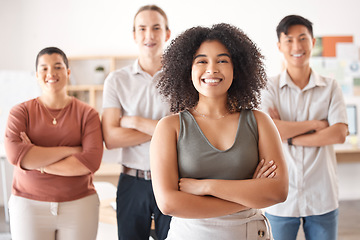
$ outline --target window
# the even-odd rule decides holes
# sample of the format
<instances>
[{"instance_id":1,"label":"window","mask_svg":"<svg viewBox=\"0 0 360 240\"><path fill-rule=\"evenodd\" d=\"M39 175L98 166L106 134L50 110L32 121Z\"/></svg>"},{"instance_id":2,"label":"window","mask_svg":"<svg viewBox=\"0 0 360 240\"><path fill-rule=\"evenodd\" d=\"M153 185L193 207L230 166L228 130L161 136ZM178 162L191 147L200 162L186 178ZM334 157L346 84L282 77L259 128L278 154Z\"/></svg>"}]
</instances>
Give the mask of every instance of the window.
<instances>
[{"instance_id":1,"label":"window","mask_svg":"<svg viewBox=\"0 0 360 240\"><path fill-rule=\"evenodd\" d=\"M350 135L357 135L358 130L357 121L357 107L356 105L348 104L346 107L348 119L348 127Z\"/></svg>"}]
</instances>

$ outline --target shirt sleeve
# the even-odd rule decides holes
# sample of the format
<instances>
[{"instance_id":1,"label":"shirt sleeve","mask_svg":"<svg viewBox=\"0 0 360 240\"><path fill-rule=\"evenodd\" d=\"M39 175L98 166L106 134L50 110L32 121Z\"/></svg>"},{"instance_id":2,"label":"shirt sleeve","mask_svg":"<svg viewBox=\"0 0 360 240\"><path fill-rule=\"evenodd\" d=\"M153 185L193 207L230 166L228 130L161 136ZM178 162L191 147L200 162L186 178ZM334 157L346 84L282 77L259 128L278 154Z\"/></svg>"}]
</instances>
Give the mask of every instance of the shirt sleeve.
<instances>
[{"instance_id":1,"label":"shirt sleeve","mask_svg":"<svg viewBox=\"0 0 360 240\"><path fill-rule=\"evenodd\" d=\"M340 87L336 80L331 81L332 86L331 95L331 100L328 115L328 119L329 125L333 125L337 123L343 123L348 124L347 114L345 101Z\"/></svg>"},{"instance_id":2,"label":"shirt sleeve","mask_svg":"<svg viewBox=\"0 0 360 240\"><path fill-rule=\"evenodd\" d=\"M104 84L103 97L103 109L108 108L118 108L122 109L121 103L120 103L118 95L119 93L118 85L116 72L111 72L105 80Z\"/></svg>"},{"instance_id":3,"label":"shirt sleeve","mask_svg":"<svg viewBox=\"0 0 360 240\"><path fill-rule=\"evenodd\" d=\"M99 115L94 109L90 108L87 112L86 116L84 118L82 125L83 125L82 134L82 152L74 154L74 158L75 157L83 164L93 173L98 170L100 166L103 153L103 140L102 136L101 125Z\"/></svg>"},{"instance_id":4,"label":"shirt sleeve","mask_svg":"<svg viewBox=\"0 0 360 240\"><path fill-rule=\"evenodd\" d=\"M7 157L8 161L13 165L20 167L21 160L23 159L26 154L34 145L32 144L23 143L20 137L20 133L23 132L27 133L27 125L29 117L28 113L28 109L26 107L24 103L22 103L13 107L10 111L5 131L5 135L4 144Z\"/></svg>"},{"instance_id":5,"label":"shirt sleeve","mask_svg":"<svg viewBox=\"0 0 360 240\"><path fill-rule=\"evenodd\" d=\"M266 89L263 90L261 94L261 106L260 110L266 113L267 114L269 114L269 108L274 108L275 104L275 80L271 78L270 78L267 83Z\"/></svg>"}]
</instances>

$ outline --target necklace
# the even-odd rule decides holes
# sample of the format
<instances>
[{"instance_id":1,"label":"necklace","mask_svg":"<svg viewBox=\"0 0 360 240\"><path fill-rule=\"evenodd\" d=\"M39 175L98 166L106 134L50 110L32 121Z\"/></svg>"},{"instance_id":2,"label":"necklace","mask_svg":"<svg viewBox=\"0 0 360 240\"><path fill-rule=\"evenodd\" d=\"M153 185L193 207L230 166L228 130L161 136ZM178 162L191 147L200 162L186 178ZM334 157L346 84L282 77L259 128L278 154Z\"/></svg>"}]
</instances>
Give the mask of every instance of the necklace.
<instances>
[{"instance_id":1,"label":"necklace","mask_svg":"<svg viewBox=\"0 0 360 240\"><path fill-rule=\"evenodd\" d=\"M202 117L206 118L211 119L217 120L223 118L230 113L229 112L228 110L224 115L223 115L219 117L215 118L211 118L204 114L202 114L196 110L195 106L194 108L193 108L196 113Z\"/></svg>"},{"instance_id":2,"label":"necklace","mask_svg":"<svg viewBox=\"0 0 360 240\"><path fill-rule=\"evenodd\" d=\"M57 119L63 111L67 105L68 100L67 100L65 105L56 116L53 116L46 106L43 102L41 102L44 107L49 115L51 116L52 120L52 124L55 125L57 124Z\"/></svg>"}]
</instances>

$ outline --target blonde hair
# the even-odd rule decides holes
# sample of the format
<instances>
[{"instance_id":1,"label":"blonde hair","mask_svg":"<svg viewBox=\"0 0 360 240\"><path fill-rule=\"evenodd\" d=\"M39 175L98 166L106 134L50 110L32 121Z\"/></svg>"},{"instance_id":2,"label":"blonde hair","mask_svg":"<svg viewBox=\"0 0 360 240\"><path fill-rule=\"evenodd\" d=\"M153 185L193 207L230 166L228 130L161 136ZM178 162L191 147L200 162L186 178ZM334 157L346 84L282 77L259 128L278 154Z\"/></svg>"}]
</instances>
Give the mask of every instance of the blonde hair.
<instances>
[{"instance_id":1,"label":"blonde hair","mask_svg":"<svg viewBox=\"0 0 360 240\"><path fill-rule=\"evenodd\" d=\"M166 30L170 30L169 29L168 19L166 14L161 8L156 5L144 5L146 6L142 6L137 12L134 17L134 19L133 24L134 22L133 29L134 33L135 31L135 20L138 14L144 11L150 10L151 11L155 11L162 15L165 21L165 26Z\"/></svg>"}]
</instances>

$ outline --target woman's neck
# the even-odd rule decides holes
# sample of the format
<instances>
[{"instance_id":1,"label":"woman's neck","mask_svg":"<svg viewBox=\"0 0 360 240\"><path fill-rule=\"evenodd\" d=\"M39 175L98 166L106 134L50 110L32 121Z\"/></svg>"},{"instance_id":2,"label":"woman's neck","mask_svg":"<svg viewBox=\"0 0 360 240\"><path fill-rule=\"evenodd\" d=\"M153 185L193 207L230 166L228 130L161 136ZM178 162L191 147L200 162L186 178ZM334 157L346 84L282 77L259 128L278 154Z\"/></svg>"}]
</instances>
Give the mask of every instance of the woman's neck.
<instances>
[{"instance_id":1,"label":"woman's neck","mask_svg":"<svg viewBox=\"0 0 360 240\"><path fill-rule=\"evenodd\" d=\"M49 108L56 109L60 109L65 107L70 101L71 97L66 94L42 94L40 97L41 102L47 107Z\"/></svg>"},{"instance_id":2,"label":"woman's neck","mask_svg":"<svg viewBox=\"0 0 360 240\"><path fill-rule=\"evenodd\" d=\"M221 116L223 116L229 113L229 110L227 104L227 99L220 100L218 99L212 98L208 98L200 97L198 103L194 108L196 112L207 116L211 118L215 118Z\"/></svg>"}]
</instances>

